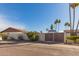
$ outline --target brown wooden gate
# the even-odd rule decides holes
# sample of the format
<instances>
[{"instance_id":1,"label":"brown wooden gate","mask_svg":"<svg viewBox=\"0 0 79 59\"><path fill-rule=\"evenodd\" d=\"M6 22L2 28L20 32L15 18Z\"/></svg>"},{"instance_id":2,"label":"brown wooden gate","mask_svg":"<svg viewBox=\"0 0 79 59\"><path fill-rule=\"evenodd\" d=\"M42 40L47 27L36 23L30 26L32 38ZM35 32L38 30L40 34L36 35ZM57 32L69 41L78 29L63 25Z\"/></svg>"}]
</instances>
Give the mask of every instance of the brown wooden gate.
<instances>
[{"instance_id":1,"label":"brown wooden gate","mask_svg":"<svg viewBox=\"0 0 79 59\"><path fill-rule=\"evenodd\" d=\"M57 42L64 42L64 33L55 33L54 36L54 41Z\"/></svg>"},{"instance_id":2,"label":"brown wooden gate","mask_svg":"<svg viewBox=\"0 0 79 59\"><path fill-rule=\"evenodd\" d=\"M45 33L45 41L51 41L60 42L64 42L64 33Z\"/></svg>"},{"instance_id":3,"label":"brown wooden gate","mask_svg":"<svg viewBox=\"0 0 79 59\"><path fill-rule=\"evenodd\" d=\"M53 41L53 33L46 33L45 36L45 41Z\"/></svg>"}]
</instances>

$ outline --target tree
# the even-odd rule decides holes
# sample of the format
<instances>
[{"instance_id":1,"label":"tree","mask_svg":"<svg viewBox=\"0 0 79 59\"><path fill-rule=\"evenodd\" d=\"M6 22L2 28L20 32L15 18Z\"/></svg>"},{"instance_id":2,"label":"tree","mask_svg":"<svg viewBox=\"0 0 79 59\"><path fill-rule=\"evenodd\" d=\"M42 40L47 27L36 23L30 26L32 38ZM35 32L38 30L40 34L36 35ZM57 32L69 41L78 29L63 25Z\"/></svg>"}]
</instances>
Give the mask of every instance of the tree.
<instances>
[{"instance_id":1,"label":"tree","mask_svg":"<svg viewBox=\"0 0 79 59\"><path fill-rule=\"evenodd\" d=\"M31 42L32 41L38 41L39 37L39 33L37 32L28 32L27 35Z\"/></svg>"},{"instance_id":2,"label":"tree","mask_svg":"<svg viewBox=\"0 0 79 59\"><path fill-rule=\"evenodd\" d=\"M79 5L79 3L72 3L72 4L69 4L70 34L71 36L67 38L70 39L74 41L74 43L76 43L76 39L79 38L79 37L76 36L77 33L78 25L79 25L79 20L77 24L77 26L75 32L74 32L74 23L75 23L75 8ZM73 9L73 25L72 25L72 20L71 20L71 7ZM67 24L65 24L66 26ZM75 33L75 35L73 35ZM75 37L76 36L76 37Z\"/></svg>"},{"instance_id":3,"label":"tree","mask_svg":"<svg viewBox=\"0 0 79 59\"><path fill-rule=\"evenodd\" d=\"M54 27L53 24L51 24L50 28L52 31Z\"/></svg>"},{"instance_id":4,"label":"tree","mask_svg":"<svg viewBox=\"0 0 79 59\"><path fill-rule=\"evenodd\" d=\"M78 27L79 23L79 20L77 24L76 31L74 33L74 29L75 17L75 9L79 4L79 3L72 3L70 4L69 5L69 15L70 27L70 35L71 35L68 39L74 40L74 44L76 41L76 39L79 38L74 36L77 36L73 34L76 33L77 34ZM72 24L71 15L71 7L73 10L73 22ZM65 25L67 25L66 23Z\"/></svg>"},{"instance_id":5,"label":"tree","mask_svg":"<svg viewBox=\"0 0 79 59\"><path fill-rule=\"evenodd\" d=\"M69 22L65 22L64 26L69 27L70 27L70 23ZM67 39L66 42L67 44Z\"/></svg>"},{"instance_id":6,"label":"tree","mask_svg":"<svg viewBox=\"0 0 79 59\"><path fill-rule=\"evenodd\" d=\"M70 23L69 22L65 22L64 26L69 27L70 27Z\"/></svg>"},{"instance_id":7,"label":"tree","mask_svg":"<svg viewBox=\"0 0 79 59\"><path fill-rule=\"evenodd\" d=\"M75 9L79 4L79 3L74 3L70 4L70 6L73 10L73 24L72 29L74 32L74 28L75 18Z\"/></svg>"},{"instance_id":8,"label":"tree","mask_svg":"<svg viewBox=\"0 0 79 59\"><path fill-rule=\"evenodd\" d=\"M57 24L58 20L56 19L54 22L55 26L56 26L55 30L57 30Z\"/></svg>"},{"instance_id":9,"label":"tree","mask_svg":"<svg viewBox=\"0 0 79 59\"><path fill-rule=\"evenodd\" d=\"M75 17L75 9L79 4L79 3L73 3L69 4L69 14L70 18L69 16L70 20L70 25L71 23L70 27L70 34L74 33L74 29ZM73 10L73 24L72 26L71 15L71 7ZM73 31L72 33L71 31L72 29Z\"/></svg>"},{"instance_id":10,"label":"tree","mask_svg":"<svg viewBox=\"0 0 79 59\"><path fill-rule=\"evenodd\" d=\"M55 25L53 24L51 24L50 29L53 30L55 29Z\"/></svg>"},{"instance_id":11,"label":"tree","mask_svg":"<svg viewBox=\"0 0 79 59\"><path fill-rule=\"evenodd\" d=\"M71 8L69 3L69 15L70 27L70 33L71 35L72 25L71 14Z\"/></svg>"},{"instance_id":12,"label":"tree","mask_svg":"<svg viewBox=\"0 0 79 59\"><path fill-rule=\"evenodd\" d=\"M54 22L55 26L56 24L56 31L58 26L58 32L59 30L59 25L61 22L61 20L60 19L56 19Z\"/></svg>"},{"instance_id":13,"label":"tree","mask_svg":"<svg viewBox=\"0 0 79 59\"><path fill-rule=\"evenodd\" d=\"M79 24L79 19L78 21L75 33L76 33L77 36L77 32Z\"/></svg>"}]
</instances>

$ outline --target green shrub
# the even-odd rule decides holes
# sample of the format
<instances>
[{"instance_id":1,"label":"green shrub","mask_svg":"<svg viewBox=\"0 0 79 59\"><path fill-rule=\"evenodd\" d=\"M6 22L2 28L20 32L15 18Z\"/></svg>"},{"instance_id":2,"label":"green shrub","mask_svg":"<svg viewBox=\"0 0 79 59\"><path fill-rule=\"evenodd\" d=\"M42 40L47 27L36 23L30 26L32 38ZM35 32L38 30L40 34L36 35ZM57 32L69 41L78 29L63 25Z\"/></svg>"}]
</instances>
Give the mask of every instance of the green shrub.
<instances>
[{"instance_id":1,"label":"green shrub","mask_svg":"<svg viewBox=\"0 0 79 59\"><path fill-rule=\"evenodd\" d=\"M67 39L72 39L70 40L79 39L79 36L68 36Z\"/></svg>"},{"instance_id":2,"label":"green shrub","mask_svg":"<svg viewBox=\"0 0 79 59\"><path fill-rule=\"evenodd\" d=\"M76 40L79 39L79 36L69 36L66 38L74 41L74 43L76 43Z\"/></svg>"},{"instance_id":3,"label":"green shrub","mask_svg":"<svg viewBox=\"0 0 79 59\"><path fill-rule=\"evenodd\" d=\"M36 32L28 32L27 35L31 42L32 41L38 41L39 37L38 33Z\"/></svg>"}]
</instances>

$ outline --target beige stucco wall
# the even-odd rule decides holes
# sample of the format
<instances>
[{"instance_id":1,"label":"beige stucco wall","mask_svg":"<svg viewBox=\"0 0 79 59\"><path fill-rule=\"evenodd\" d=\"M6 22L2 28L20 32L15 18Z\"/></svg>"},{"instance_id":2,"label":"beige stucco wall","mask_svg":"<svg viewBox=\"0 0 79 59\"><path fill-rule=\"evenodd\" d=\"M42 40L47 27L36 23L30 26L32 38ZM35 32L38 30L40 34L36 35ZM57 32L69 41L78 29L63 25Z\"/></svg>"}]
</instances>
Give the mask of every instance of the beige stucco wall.
<instances>
[{"instance_id":1,"label":"beige stucco wall","mask_svg":"<svg viewBox=\"0 0 79 59\"><path fill-rule=\"evenodd\" d=\"M67 38L65 37L70 36L70 33L68 33L64 32L64 42L66 42Z\"/></svg>"},{"instance_id":2,"label":"beige stucco wall","mask_svg":"<svg viewBox=\"0 0 79 59\"><path fill-rule=\"evenodd\" d=\"M67 39L67 43L73 43L73 40L69 40L65 37L70 36L70 33L68 33L64 32L64 42L65 44ZM79 33L76 34L79 36Z\"/></svg>"},{"instance_id":3,"label":"beige stucco wall","mask_svg":"<svg viewBox=\"0 0 79 59\"><path fill-rule=\"evenodd\" d=\"M2 40L2 37L0 35L0 40Z\"/></svg>"},{"instance_id":4,"label":"beige stucco wall","mask_svg":"<svg viewBox=\"0 0 79 59\"><path fill-rule=\"evenodd\" d=\"M24 40L29 40L26 34L22 32L7 32L3 34L9 35L8 36L8 41L10 38L11 37L15 39L18 40L18 37L21 36L22 36Z\"/></svg>"},{"instance_id":5,"label":"beige stucco wall","mask_svg":"<svg viewBox=\"0 0 79 59\"><path fill-rule=\"evenodd\" d=\"M79 36L79 33L77 33L77 36Z\"/></svg>"},{"instance_id":6,"label":"beige stucco wall","mask_svg":"<svg viewBox=\"0 0 79 59\"><path fill-rule=\"evenodd\" d=\"M45 41L45 34L44 33L40 33L39 36L39 41Z\"/></svg>"}]
</instances>

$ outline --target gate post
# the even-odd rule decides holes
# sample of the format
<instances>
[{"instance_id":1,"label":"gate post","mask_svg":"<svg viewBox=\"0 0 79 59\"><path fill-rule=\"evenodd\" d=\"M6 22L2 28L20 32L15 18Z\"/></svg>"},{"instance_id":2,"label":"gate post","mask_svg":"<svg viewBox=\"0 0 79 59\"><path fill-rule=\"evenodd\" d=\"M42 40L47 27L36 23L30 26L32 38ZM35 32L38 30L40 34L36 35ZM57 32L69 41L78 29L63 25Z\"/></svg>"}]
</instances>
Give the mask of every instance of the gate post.
<instances>
[{"instance_id":1,"label":"gate post","mask_svg":"<svg viewBox=\"0 0 79 59\"><path fill-rule=\"evenodd\" d=\"M55 43L54 36L54 31L53 34L53 40Z\"/></svg>"}]
</instances>

